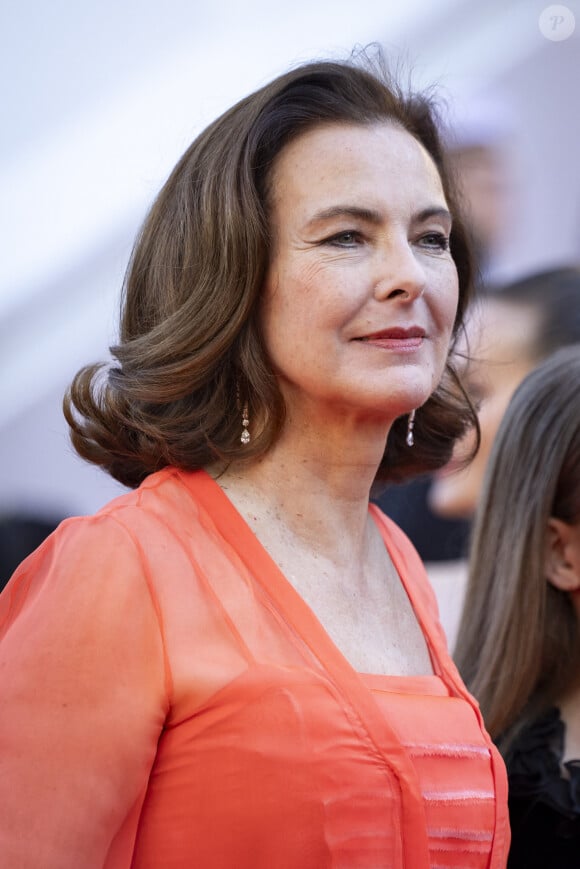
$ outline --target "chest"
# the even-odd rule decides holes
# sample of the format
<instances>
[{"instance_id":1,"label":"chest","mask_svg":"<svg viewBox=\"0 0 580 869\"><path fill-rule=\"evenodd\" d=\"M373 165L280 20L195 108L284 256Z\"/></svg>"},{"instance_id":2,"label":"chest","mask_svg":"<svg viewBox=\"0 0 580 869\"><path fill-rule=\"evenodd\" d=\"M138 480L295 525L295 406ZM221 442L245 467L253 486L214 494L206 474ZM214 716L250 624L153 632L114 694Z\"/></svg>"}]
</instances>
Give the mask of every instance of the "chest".
<instances>
[{"instance_id":1,"label":"chest","mask_svg":"<svg viewBox=\"0 0 580 869\"><path fill-rule=\"evenodd\" d=\"M136 867L167 865L167 840L183 850L174 864L249 869L275 866L279 869L375 869L381 867L425 869L433 865L488 867L495 826L493 777L483 736L467 703L449 696L442 685L434 691L430 684L436 677L397 680L393 686L381 677L367 677L356 690L364 695L363 702L313 667L275 666L258 660L200 707L165 730L160 741L137 840ZM426 841L425 830L434 831Z\"/></svg>"},{"instance_id":2,"label":"chest","mask_svg":"<svg viewBox=\"0 0 580 869\"><path fill-rule=\"evenodd\" d=\"M338 562L320 557L312 558L302 553L299 548L277 541L270 545L270 553L284 575L312 611L335 644L354 669L359 672L394 675L418 675L431 674L433 670L426 642L405 588L384 546L377 549L364 566Z\"/></svg>"}]
</instances>

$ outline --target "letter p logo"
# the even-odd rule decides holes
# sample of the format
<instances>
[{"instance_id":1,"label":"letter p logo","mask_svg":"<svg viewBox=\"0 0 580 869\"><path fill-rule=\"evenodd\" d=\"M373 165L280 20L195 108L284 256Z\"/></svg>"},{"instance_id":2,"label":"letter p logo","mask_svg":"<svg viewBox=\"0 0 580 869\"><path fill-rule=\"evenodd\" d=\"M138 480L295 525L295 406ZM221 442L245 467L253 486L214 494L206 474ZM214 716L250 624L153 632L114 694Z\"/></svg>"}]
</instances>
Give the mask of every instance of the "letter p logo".
<instances>
[{"instance_id":1,"label":"letter p logo","mask_svg":"<svg viewBox=\"0 0 580 869\"><path fill-rule=\"evenodd\" d=\"M573 13L567 6L561 5L551 5L544 9L539 18L538 25L543 36L551 41L562 41L570 37L573 33L575 29L575 18Z\"/></svg>"}]
</instances>

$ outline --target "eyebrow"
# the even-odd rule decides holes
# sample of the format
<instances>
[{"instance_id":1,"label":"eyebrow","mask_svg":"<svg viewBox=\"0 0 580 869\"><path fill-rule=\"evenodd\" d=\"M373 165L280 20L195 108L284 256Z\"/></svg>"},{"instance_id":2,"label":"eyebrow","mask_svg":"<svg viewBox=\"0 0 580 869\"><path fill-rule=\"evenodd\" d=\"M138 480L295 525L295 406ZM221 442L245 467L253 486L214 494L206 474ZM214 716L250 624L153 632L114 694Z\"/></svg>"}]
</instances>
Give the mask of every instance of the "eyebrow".
<instances>
[{"instance_id":1,"label":"eyebrow","mask_svg":"<svg viewBox=\"0 0 580 869\"><path fill-rule=\"evenodd\" d=\"M343 216L357 218L372 224L379 224L383 221L381 214L375 210L348 205L336 205L320 211L315 214L307 223L312 224Z\"/></svg>"},{"instance_id":2,"label":"eyebrow","mask_svg":"<svg viewBox=\"0 0 580 869\"><path fill-rule=\"evenodd\" d=\"M335 205L317 212L308 222L308 226L338 217L350 217L359 219L374 225L378 225L382 223L384 218L382 214L376 210L349 205ZM412 216L413 221L422 222L434 217L440 217L452 222L452 216L448 209L438 206L423 209Z\"/></svg>"},{"instance_id":3,"label":"eyebrow","mask_svg":"<svg viewBox=\"0 0 580 869\"><path fill-rule=\"evenodd\" d=\"M453 217L451 213L447 208L436 206L424 209L413 216L413 219L419 222L422 222L433 217L440 217L445 219L452 223Z\"/></svg>"}]
</instances>

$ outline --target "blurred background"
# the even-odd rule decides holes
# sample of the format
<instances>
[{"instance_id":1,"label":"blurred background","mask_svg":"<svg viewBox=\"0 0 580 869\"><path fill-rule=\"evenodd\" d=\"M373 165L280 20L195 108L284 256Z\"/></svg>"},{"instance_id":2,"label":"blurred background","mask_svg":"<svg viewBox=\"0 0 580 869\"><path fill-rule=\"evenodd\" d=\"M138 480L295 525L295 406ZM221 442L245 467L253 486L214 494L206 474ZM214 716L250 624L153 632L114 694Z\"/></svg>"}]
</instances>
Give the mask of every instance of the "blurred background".
<instances>
[{"instance_id":1,"label":"blurred background","mask_svg":"<svg viewBox=\"0 0 580 869\"><path fill-rule=\"evenodd\" d=\"M60 406L66 384L81 364L107 358L107 347L115 341L120 288L133 240L150 203L177 159L200 130L231 103L297 62L319 56L344 58L356 44L381 43L388 60L419 88L433 85L451 129L448 139L474 192L472 209L479 209L481 268L487 281L499 280L580 258L580 0L556 7L534 0L358 0L294 0L290 5L260 0L199 2L192 0L52 0L3 0L0 9L0 58L2 89L2 134L0 146L0 517L26 516L47 524L68 514L92 512L122 488L100 471L77 459L70 448Z\"/></svg>"}]
</instances>

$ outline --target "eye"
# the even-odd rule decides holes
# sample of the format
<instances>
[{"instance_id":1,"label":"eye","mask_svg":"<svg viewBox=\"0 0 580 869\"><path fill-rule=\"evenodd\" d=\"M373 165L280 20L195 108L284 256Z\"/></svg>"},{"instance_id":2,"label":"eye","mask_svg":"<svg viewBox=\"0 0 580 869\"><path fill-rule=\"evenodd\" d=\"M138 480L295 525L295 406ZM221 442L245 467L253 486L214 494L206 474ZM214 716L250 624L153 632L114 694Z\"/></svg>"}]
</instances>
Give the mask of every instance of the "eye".
<instances>
[{"instance_id":1,"label":"eye","mask_svg":"<svg viewBox=\"0 0 580 869\"><path fill-rule=\"evenodd\" d=\"M352 248L358 246L362 240L360 235L361 234L354 230L346 230L329 237L323 243L337 247L348 248Z\"/></svg>"},{"instance_id":2,"label":"eye","mask_svg":"<svg viewBox=\"0 0 580 869\"><path fill-rule=\"evenodd\" d=\"M438 232L429 232L421 237L420 242L427 249L435 251L448 251L450 242L449 237L442 233Z\"/></svg>"}]
</instances>

